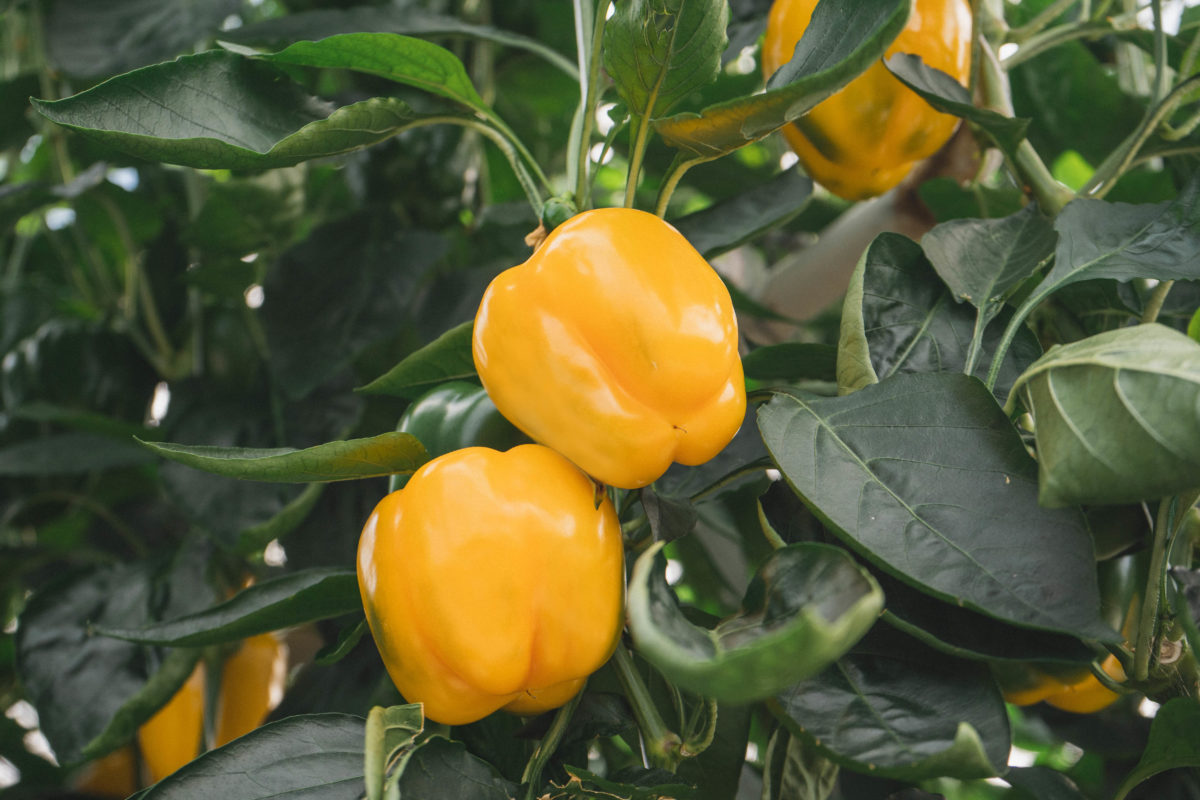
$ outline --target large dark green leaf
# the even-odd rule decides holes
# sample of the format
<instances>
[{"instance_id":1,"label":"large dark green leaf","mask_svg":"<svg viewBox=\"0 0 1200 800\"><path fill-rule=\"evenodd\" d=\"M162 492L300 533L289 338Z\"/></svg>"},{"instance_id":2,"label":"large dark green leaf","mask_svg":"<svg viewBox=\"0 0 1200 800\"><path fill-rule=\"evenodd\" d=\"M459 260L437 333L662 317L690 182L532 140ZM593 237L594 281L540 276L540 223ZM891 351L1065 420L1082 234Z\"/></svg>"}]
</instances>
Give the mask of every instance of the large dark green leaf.
<instances>
[{"instance_id":1,"label":"large dark green leaf","mask_svg":"<svg viewBox=\"0 0 1200 800\"><path fill-rule=\"evenodd\" d=\"M96 757L129 741L139 726L166 702L187 678L199 652L178 650L165 659L158 652L139 645L93 634L91 625L135 625L153 620L159 614L183 614L211 601L212 591L201 580L203 557L187 550L175 568L161 574L143 562L107 568L48 585L32 598L21 617L17 635L18 670L27 696L39 711L40 725L62 764L76 764L83 756Z\"/></svg>"},{"instance_id":2,"label":"large dark green leaf","mask_svg":"<svg viewBox=\"0 0 1200 800\"><path fill-rule=\"evenodd\" d=\"M933 777L984 778L1000 773L1005 767L1010 747L1010 735L1004 703L986 666L931 653L914 658L909 649L874 649L869 652L856 652L843 657L822 674L791 687L774 701L774 709L791 731L834 762L875 775L913 781Z\"/></svg>"},{"instance_id":3,"label":"large dark green leaf","mask_svg":"<svg viewBox=\"0 0 1200 800\"><path fill-rule=\"evenodd\" d=\"M286 44L302 40L315 40L339 34L366 32L401 34L424 37L462 37L478 39L529 51L538 55L572 77L578 74L574 63L536 39L487 25L472 23L456 17L438 14L412 6L362 6L346 8L329 8L300 11L222 33L223 41Z\"/></svg>"},{"instance_id":4,"label":"large dark green leaf","mask_svg":"<svg viewBox=\"0 0 1200 800\"><path fill-rule=\"evenodd\" d=\"M1095 651L1074 637L1010 625L982 614L937 599L877 569L873 573L884 592L886 600L883 620L936 649L960 657L979 660L1054 661L1086 663L1094 659Z\"/></svg>"},{"instance_id":5,"label":"large dark green leaf","mask_svg":"<svg viewBox=\"0 0 1200 800\"><path fill-rule=\"evenodd\" d=\"M223 51L212 51L129 72L74 96L53 102L33 101L37 110L52 121L86 134L106 145L142 158L200 168L263 168L293 165L306 160L347 152L377 143L420 121L421 117L395 98L371 98L337 109L310 96L277 69L257 59Z\"/></svg>"},{"instance_id":6,"label":"large dark green leaf","mask_svg":"<svg viewBox=\"0 0 1200 800\"><path fill-rule=\"evenodd\" d=\"M447 242L442 236L422 231L397 231L393 218L357 214L318 228L309 236L289 249L269 268L263 283L265 301L260 311L271 357L269 368L291 398L303 398L352 362L365 348L398 335L398 320L423 297L417 290L446 252ZM347 265L344 269L330 268L335 264Z\"/></svg>"},{"instance_id":7,"label":"large dark green leaf","mask_svg":"<svg viewBox=\"0 0 1200 800\"><path fill-rule=\"evenodd\" d=\"M729 11L725 0L622 0L615 4L615 11L605 25L602 48L605 69L611 77L620 96L635 116L654 118L661 116L688 94L714 80L719 72L721 55L727 42L725 29Z\"/></svg>"},{"instance_id":8,"label":"large dark green leaf","mask_svg":"<svg viewBox=\"0 0 1200 800\"><path fill-rule=\"evenodd\" d=\"M1149 740L1139 762L1115 794L1114 800L1122 800L1141 782L1165 770L1182 767L1200 767L1200 742L1194 733L1200 726L1200 708L1192 697L1180 697L1167 702L1158 711L1150 730Z\"/></svg>"},{"instance_id":9,"label":"large dark green leaf","mask_svg":"<svg viewBox=\"0 0 1200 800\"><path fill-rule=\"evenodd\" d=\"M300 483L304 482L345 480L401 474L410 474L428 460L428 455L415 436L398 432L388 432L372 437L331 442L299 450L291 448L247 448L185 445L174 443L142 442L146 446L167 459L201 470L226 477L260 481Z\"/></svg>"},{"instance_id":10,"label":"large dark green leaf","mask_svg":"<svg viewBox=\"0 0 1200 800\"><path fill-rule=\"evenodd\" d=\"M315 800L355 800L363 794L363 741L365 724L362 718L340 714L316 714L293 717L265 725L223 747L206 753L156 784L145 796L145 800L195 800L220 797L224 800L265 800L282 797L303 797Z\"/></svg>"},{"instance_id":11,"label":"large dark green leaf","mask_svg":"<svg viewBox=\"0 0 1200 800\"><path fill-rule=\"evenodd\" d=\"M1014 789L1013 800L1085 800L1085 796L1078 788L1071 779L1061 772L1045 766L1010 768L1003 777Z\"/></svg>"},{"instance_id":12,"label":"large dark green leaf","mask_svg":"<svg viewBox=\"0 0 1200 800\"><path fill-rule=\"evenodd\" d=\"M186 52L216 33L225 19L239 11L241 0L108 0L104 3L96 3L91 0L52 0L46 20L46 40L51 60L61 70L71 75L90 78L105 77L168 59Z\"/></svg>"},{"instance_id":13,"label":"large dark green leaf","mask_svg":"<svg viewBox=\"0 0 1200 800\"><path fill-rule=\"evenodd\" d=\"M1060 288L1079 281L1106 278L1127 281L1138 278L1195 280L1200 277L1200 181L1190 181L1173 201L1155 204L1112 203L1094 199L1077 199L1068 204L1054 221L1059 238L1053 267L1025 302L1024 307L1029 308Z\"/></svg>"},{"instance_id":14,"label":"large dark green leaf","mask_svg":"<svg viewBox=\"0 0 1200 800\"><path fill-rule=\"evenodd\" d=\"M1200 400L1200 345L1185 335L1159 324L1123 328L1052 349L1022 375L1014 388L1034 415L1039 464L1040 501L1045 505L1112 504L1150 500L1200 486L1200 420L1194 412Z\"/></svg>"},{"instance_id":15,"label":"large dark green leaf","mask_svg":"<svg viewBox=\"0 0 1200 800\"><path fill-rule=\"evenodd\" d=\"M976 328L977 314L973 308L956 302L917 244L901 235L886 233L876 238L862 256L845 299L838 356L838 390L848 392L892 375L907 373L962 372L965 368L968 349ZM994 394L1002 400L1021 372L1041 354L1040 346L1032 333L1022 327L1004 360ZM1002 336L1002 324L985 329L973 374L983 377ZM1002 323L1012 318L1012 312L1004 310L997 317Z\"/></svg>"},{"instance_id":16,"label":"large dark green leaf","mask_svg":"<svg viewBox=\"0 0 1200 800\"><path fill-rule=\"evenodd\" d=\"M409 758L399 779L400 796L406 800L442 800L448 796L465 800L511 800L515 795L515 786L499 775L491 765L469 753L463 744L439 737L433 737L418 747Z\"/></svg>"},{"instance_id":17,"label":"large dark green leaf","mask_svg":"<svg viewBox=\"0 0 1200 800\"><path fill-rule=\"evenodd\" d=\"M263 581L243 590L229 600L203 611L137 628L96 625L94 630L103 635L140 643L197 647L241 640L250 636L358 611L361 605L356 575L353 571L326 568L306 570Z\"/></svg>"},{"instance_id":18,"label":"large dark green leaf","mask_svg":"<svg viewBox=\"0 0 1200 800\"><path fill-rule=\"evenodd\" d=\"M692 624L684 616L665 577L666 560L658 543L643 553L635 565L629 588L629 626L639 653L656 666L670 681L701 695L729 702L745 702L770 696L798 680L815 674L853 645L874 623L884 600L875 582L840 549L818 544L797 544L775 551L752 580L738 614L709 631Z\"/></svg>"},{"instance_id":19,"label":"large dark green leaf","mask_svg":"<svg viewBox=\"0 0 1200 800\"><path fill-rule=\"evenodd\" d=\"M476 373L472 351L473 322L469 321L449 330L428 345L408 356L385 374L360 389L364 393L390 394L412 398L421 394L432 386L443 382L473 377Z\"/></svg>"},{"instance_id":20,"label":"large dark green leaf","mask_svg":"<svg viewBox=\"0 0 1200 800\"><path fill-rule=\"evenodd\" d=\"M0 476L31 476L72 475L138 465L152 461L152 456L141 448L131 439L119 439L104 435L82 432L74 432L49 435L5 446L0 448Z\"/></svg>"},{"instance_id":21,"label":"large dark green leaf","mask_svg":"<svg viewBox=\"0 0 1200 800\"><path fill-rule=\"evenodd\" d=\"M1092 543L1079 510L1048 510L1038 505L1036 466L1005 414L980 382L959 373L898 375L844 397L822 398L792 390L780 391L757 412L763 439L789 484L830 530L880 568L934 596L1020 626L1109 641L1118 637L1101 619Z\"/></svg>"},{"instance_id":22,"label":"large dark green leaf","mask_svg":"<svg viewBox=\"0 0 1200 800\"><path fill-rule=\"evenodd\" d=\"M905 0L860 0L854 3L820 2L815 10L810 24L797 46L793 58L770 78L765 92L709 106L699 114L680 114L658 121L655 126L661 137L670 145L698 158L716 158L762 137L799 117L838 90L880 58L906 24L910 3Z\"/></svg>"},{"instance_id":23,"label":"large dark green leaf","mask_svg":"<svg viewBox=\"0 0 1200 800\"><path fill-rule=\"evenodd\" d=\"M786 170L769 181L671 222L701 254L710 259L755 238L767 230L785 223L800 213L811 197L813 182L796 170Z\"/></svg>"},{"instance_id":24,"label":"large dark green leaf","mask_svg":"<svg viewBox=\"0 0 1200 800\"><path fill-rule=\"evenodd\" d=\"M978 107L972 101L969 91L948 74L924 64L919 55L907 53L895 53L883 62L890 72L937 110L963 118L973 123L990 136L999 148L1012 158L1023 139L1030 120L1005 116L993 110Z\"/></svg>"},{"instance_id":25,"label":"large dark green leaf","mask_svg":"<svg viewBox=\"0 0 1200 800\"><path fill-rule=\"evenodd\" d=\"M1031 204L1023 210L1004 218L987 220L973 219L954 220L937 225L922 237L921 246L933 267L958 300L967 302L979 309L985 309L999 302L1014 288L1033 274L1038 264L1053 253L1057 239L1051 221L1039 213L1035 205Z\"/></svg>"}]
</instances>

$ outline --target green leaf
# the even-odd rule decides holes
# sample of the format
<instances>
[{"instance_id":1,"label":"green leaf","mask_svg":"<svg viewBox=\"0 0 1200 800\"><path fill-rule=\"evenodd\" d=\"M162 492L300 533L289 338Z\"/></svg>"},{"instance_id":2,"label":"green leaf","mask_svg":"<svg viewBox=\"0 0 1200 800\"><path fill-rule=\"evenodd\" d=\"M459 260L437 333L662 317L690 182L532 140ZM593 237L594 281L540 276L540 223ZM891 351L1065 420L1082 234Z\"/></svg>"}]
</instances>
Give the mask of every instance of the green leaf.
<instances>
[{"instance_id":1,"label":"green leaf","mask_svg":"<svg viewBox=\"0 0 1200 800\"><path fill-rule=\"evenodd\" d=\"M935 649L963 658L993 661L1031 661L1087 663L1094 659L1095 651L1075 637L1014 626L980 613L939 600L879 570L872 573L884 591L886 604L882 617L884 621Z\"/></svg>"},{"instance_id":2,"label":"green leaf","mask_svg":"<svg viewBox=\"0 0 1200 800\"><path fill-rule=\"evenodd\" d=\"M434 385L447 381L472 378L477 375L472 352L473 321L468 321L451 329L426 346L408 356L385 374L357 390L365 393L394 395L407 398L415 398Z\"/></svg>"},{"instance_id":3,"label":"green leaf","mask_svg":"<svg viewBox=\"0 0 1200 800\"><path fill-rule=\"evenodd\" d=\"M141 441L144 445L165 458L190 467L226 477L269 482L291 482L334 481L385 476L399 473L410 474L429 459L421 443L409 434L388 432L371 437L332 442L299 450L288 448L251 448L199 446Z\"/></svg>"},{"instance_id":4,"label":"green leaf","mask_svg":"<svg viewBox=\"0 0 1200 800\"><path fill-rule=\"evenodd\" d=\"M655 491L651 486L640 490L639 496L655 541L668 542L690 533L698 521L698 514L692 503L685 499L675 497Z\"/></svg>"},{"instance_id":5,"label":"green leaf","mask_svg":"<svg viewBox=\"0 0 1200 800\"><path fill-rule=\"evenodd\" d=\"M427 740L412 752L399 779L399 795L405 800L443 800L450 797L463 800L510 800L515 797L516 787L499 775L491 765L469 753L463 744L439 737L434 737Z\"/></svg>"},{"instance_id":6,"label":"green leaf","mask_svg":"<svg viewBox=\"0 0 1200 800\"><path fill-rule=\"evenodd\" d=\"M205 753L155 785L145 794L145 800L192 800L203 797L227 800L265 800L286 796L319 798L323 800L357 800L363 793L363 750L364 722L362 718L343 714L313 714L292 717L265 725L222 747Z\"/></svg>"},{"instance_id":7,"label":"green leaf","mask_svg":"<svg viewBox=\"0 0 1200 800\"><path fill-rule=\"evenodd\" d=\"M384 795L385 778L389 762L401 751L412 746L424 729L423 706L419 704L372 708L367 719L365 735L364 772L366 782L366 792L368 800L380 800Z\"/></svg>"},{"instance_id":8,"label":"green leaf","mask_svg":"<svg viewBox=\"0 0 1200 800\"><path fill-rule=\"evenodd\" d=\"M611 77L618 93L636 117L658 118L693 91L713 81L719 73L721 56L727 43L726 28L729 12L728 3L723 0L621 0L615 4L615 11L605 25L602 48L604 68Z\"/></svg>"},{"instance_id":9,"label":"green leaf","mask_svg":"<svg viewBox=\"0 0 1200 800\"><path fill-rule=\"evenodd\" d=\"M711 259L756 238L766 231L784 224L792 219L804 209L812 195L813 181L796 170L787 170L768 181L671 222L705 258Z\"/></svg>"},{"instance_id":10,"label":"green leaf","mask_svg":"<svg viewBox=\"0 0 1200 800\"><path fill-rule=\"evenodd\" d=\"M1047 510L1038 505L1035 464L1006 416L979 380L956 373L898 375L844 397L822 398L794 390L782 390L758 410L759 428L768 449L793 490L835 535L878 567L933 596L1020 626L1111 642L1119 638L1101 619L1091 536L1078 509Z\"/></svg>"},{"instance_id":11,"label":"green leaf","mask_svg":"<svg viewBox=\"0 0 1200 800\"><path fill-rule=\"evenodd\" d=\"M271 373L290 398L304 398L349 367L363 350L397 336L398 320L419 304L420 291L447 250L447 240L440 235L420 230L397 230L391 215L353 214L320 227L282 254L270 267L262 283L266 299L260 312L269 352ZM330 269L331 264L352 264L354 269Z\"/></svg>"},{"instance_id":12,"label":"green leaf","mask_svg":"<svg viewBox=\"0 0 1200 800\"><path fill-rule=\"evenodd\" d=\"M1039 263L1053 254L1057 238L1052 224L1033 204L1008 217L986 220L964 219L939 224L922 237L921 246L935 270L958 300L967 302L979 309L986 309L1000 302L1019 284L1033 274Z\"/></svg>"},{"instance_id":13,"label":"green leaf","mask_svg":"<svg viewBox=\"0 0 1200 800\"><path fill-rule=\"evenodd\" d=\"M860 0L854 3L821 2L817 5L810 24L797 46L793 58L770 78L765 92L735 99L707 107L699 114L679 114L655 122L655 129L667 144L695 157L709 159L719 157L760 138L796 119L843 87L881 57L906 24L910 6L908 0Z\"/></svg>"},{"instance_id":14,"label":"green leaf","mask_svg":"<svg viewBox=\"0 0 1200 800\"><path fill-rule=\"evenodd\" d=\"M697 694L728 702L746 702L770 696L793 683L818 672L854 644L873 624L882 605L882 594L872 578L839 548L811 543L792 545L776 551L756 574L745 594L740 612L710 631L693 625L684 616L665 577L666 560L659 543L648 549L636 562L630 582L628 606L630 629L639 653L658 668L670 681Z\"/></svg>"},{"instance_id":15,"label":"green leaf","mask_svg":"<svg viewBox=\"0 0 1200 800\"><path fill-rule=\"evenodd\" d=\"M479 95L457 56L439 45L417 38L389 33L352 33L334 35L315 41L299 41L276 53L259 55L257 59L279 64L336 69L347 69L374 75L418 88L462 104L474 110L485 110L488 106Z\"/></svg>"},{"instance_id":16,"label":"green leaf","mask_svg":"<svg viewBox=\"0 0 1200 800\"><path fill-rule=\"evenodd\" d=\"M1072 780L1061 772L1045 766L1012 767L1004 775L1004 780L1014 788L1013 800L1085 800L1085 796L1078 788Z\"/></svg>"},{"instance_id":17,"label":"green leaf","mask_svg":"<svg viewBox=\"0 0 1200 800\"><path fill-rule=\"evenodd\" d=\"M845 297L839 348L838 390L845 393L894 374L964 371L968 347L978 321L974 308L956 302L918 245L902 235L887 233L879 235L863 254ZM1042 353L1035 335L1022 327L1018 333L1004 360L995 389L996 399L1003 399L1021 371ZM1003 324L985 328L973 375L982 378L1002 337ZM1012 319L1012 312L1006 309L996 316L1002 324Z\"/></svg>"},{"instance_id":18,"label":"green leaf","mask_svg":"<svg viewBox=\"0 0 1200 800\"><path fill-rule=\"evenodd\" d=\"M104 568L45 584L29 601L20 617L17 633L17 669L26 697L38 708L40 726L62 764L77 764L85 755L98 756L129 741L139 725L151 716L187 678L197 653L181 651L164 659L159 652L136 644L96 635L92 626L143 624L153 621L153 613L184 614L212 601L212 592L202 577L205 555L190 548L181 551L176 563L163 571L139 562Z\"/></svg>"},{"instance_id":19,"label":"green leaf","mask_svg":"<svg viewBox=\"0 0 1200 800\"><path fill-rule=\"evenodd\" d=\"M313 568L262 581L243 590L225 602L199 612L138 628L124 628L97 624L94 628L98 634L134 642L174 646L199 647L237 641L254 635L359 611L362 607L355 571L332 568Z\"/></svg>"},{"instance_id":20,"label":"green leaf","mask_svg":"<svg viewBox=\"0 0 1200 800\"><path fill-rule=\"evenodd\" d=\"M1155 324L1122 328L1051 349L1024 373L1014 388L1034 416L1039 466L1040 501L1047 506L1081 503L1101 505L1150 500L1200 486L1200 420L1193 411L1200 400L1200 344L1166 326Z\"/></svg>"},{"instance_id":21,"label":"green leaf","mask_svg":"<svg viewBox=\"0 0 1200 800\"><path fill-rule=\"evenodd\" d=\"M790 688L771 703L773 709L792 733L835 763L877 776L912 781L935 777L987 778L1004 771L1011 743L1004 703L985 664L960 661L940 655L915 659L906 652L872 652L848 654L819 675Z\"/></svg>"},{"instance_id":22,"label":"green leaf","mask_svg":"<svg viewBox=\"0 0 1200 800\"><path fill-rule=\"evenodd\" d=\"M786 727L780 727L773 733L769 742L763 770L763 800L828 800L836 787L839 771L838 765L829 760L813 747L789 733Z\"/></svg>"},{"instance_id":23,"label":"green leaf","mask_svg":"<svg viewBox=\"0 0 1200 800\"><path fill-rule=\"evenodd\" d=\"M0 476L34 476L75 475L146 464L154 459L129 439L117 439L110 436L81 432L71 432L48 435L0 447Z\"/></svg>"},{"instance_id":24,"label":"green leaf","mask_svg":"<svg viewBox=\"0 0 1200 800\"><path fill-rule=\"evenodd\" d=\"M1014 186L991 187L975 184L968 187L962 187L956 179L949 177L939 177L922 182L917 191L922 201L930 210L939 222L971 217L988 218L1002 217L1017 213L1025 206L1024 196L1020 189Z\"/></svg>"},{"instance_id":25,"label":"green leaf","mask_svg":"<svg viewBox=\"0 0 1200 800\"><path fill-rule=\"evenodd\" d=\"M223 51L211 51L123 74L78 94L53 102L33 100L34 107L51 121L88 135L101 143L143 159L211 169L258 169L286 166L367 147L423 121L408 105L394 98L372 98L337 109L310 96L278 70L262 61Z\"/></svg>"},{"instance_id":26,"label":"green leaf","mask_svg":"<svg viewBox=\"0 0 1200 800\"><path fill-rule=\"evenodd\" d=\"M918 55L906 53L896 53L884 60L885 67L899 80L937 110L968 120L988 135L1003 152L1011 158L1024 138L1030 120L1005 116L995 111L975 106L968 90L950 75L925 64Z\"/></svg>"},{"instance_id":27,"label":"green leaf","mask_svg":"<svg viewBox=\"0 0 1200 800\"><path fill-rule=\"evenodd\" d=\"M1070 201L1054 222L1060 237L1053 266L1022 307L1030 308L1055 291L1078 281L1106 278L1127 281L1137 278L1194 280L1200 277L1200 181L1189 182L1173 201L1155 204L1126 204L1086 198Z\"/></svg>"},{"instance_id":28,"label":"green leaf","mask_svg":"<svg viewBox=\"0 0 1200 800\"><path fill-rule=\"evenodd\" d=\"M466 21L457 17L433 13L417 7L391 7L355 6L347 8L333 8L299 11L222 33L222 39L228 41L277 43L319 39L337 34L368 32L403 34L425 38L445 36L476 39L525 50L539 56L573 78L577 78L578 70L574 63L537 39L489 26Z\"/></svg>"},{"instance_id":29,"label":"green leaf","mask_svg":"<svg viewBox=\"0 0 1200 800\"><path fill-rule=\"evenodd\" d=\"M1194 734L1200 726L1200 708L1193 698L1179 697L1166 702L1158 711L1151 726L1148 742L1140 760L1115 794L1114 800L1123 800L1133 788L1150 777L1166 770L1181 767L1200 767L1200 742Z\"/></svg>"},{"instance_id":30,"label":"green leaf","mask_svg":"<svg viewBox=\"0 0 1200 800\"><path fill-rule=\"evenodd\" d=\"M70 75L87 78L101 78L172 58L182 52L187 52L217 32L227 17L238 12L241 4L238 0L113 0L100 4L87 0L55 0L49 7L46 22L46 44L54 66Z\"/></svg>"},{"instance_id":31,"label":"green leaf","mask_svg":"<svg viewBox=\"0 0 1200 800\"><path fill-rule=\"evenodd\" d=\"M782 380L788 381L813 380L831 382L836 381L836 373L838 350L835 346L806 342L789 342L754 349L743 358L744 377L762 381Z\"/></svg>"}]
</instances>

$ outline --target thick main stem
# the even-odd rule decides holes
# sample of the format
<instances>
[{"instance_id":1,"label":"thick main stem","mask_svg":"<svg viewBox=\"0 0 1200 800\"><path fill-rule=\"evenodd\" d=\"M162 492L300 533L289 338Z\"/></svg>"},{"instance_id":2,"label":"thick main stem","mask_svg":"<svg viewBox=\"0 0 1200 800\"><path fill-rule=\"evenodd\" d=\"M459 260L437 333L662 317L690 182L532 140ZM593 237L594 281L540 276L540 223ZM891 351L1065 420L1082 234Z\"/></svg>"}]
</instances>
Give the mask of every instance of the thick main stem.
<instances>
[{"instance_id":1,"label":"thick main stem","mask_svg":"<svg viewBox=\"0 0 1200 800\"><path fill-rule=\"evenodd\" d=\"M647 688L635 669L631 655L623 643L619 643L613 657L613 663L623 690L632 707L650 758L654 765L670 770L678 763L681 741L678 735L667 728L652 699Z\"/></svg>"},{"instance_id":2,"label":"thick main stem","mask_svg":"<svg viewBox=\"0 0 1200 800\"><path fill-rule=\"evenodd\" d=\"M573 715L581 700L583 693L582 689L572 699L559 709L550 727L539 743L527 764L522 776L522 782L526 787L525 800L534 800L543 768L558 747Z\"/></svg>"}]
</instances>

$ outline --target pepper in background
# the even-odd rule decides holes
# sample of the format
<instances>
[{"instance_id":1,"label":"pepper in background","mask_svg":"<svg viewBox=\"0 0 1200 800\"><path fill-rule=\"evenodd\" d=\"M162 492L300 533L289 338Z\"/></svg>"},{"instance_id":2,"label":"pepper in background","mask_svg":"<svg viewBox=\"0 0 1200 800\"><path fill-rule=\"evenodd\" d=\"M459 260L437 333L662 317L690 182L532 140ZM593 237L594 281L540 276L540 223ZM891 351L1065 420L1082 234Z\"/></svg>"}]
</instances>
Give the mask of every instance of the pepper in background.
<instances>
[{"instance_id":1,"label":"pepper in background","mask_svg":"<svg viewBox=\"0 0 1200 800\"><path fill-rule=\"evenodd\" d=\"M479 447L457 450L426 463L412 476L406 487L383 498L367 520L358 549L358 580L368 623L389 674L406 701L424 703L427 718L450 725L467 724L500 709L526 715L561 706L581 689L587 676L604 664L614 650L623 624L624 576L622 536L614 508L589 478L556 452L532 443L501 452Z\"/></svg>"},{"instance_id":2,"label":"pepper in background","mask_svg":"<svg viewBox=\"0 0 1200 800\"><path fill-rule=\"evenodd\" d=\"M881 62L872 65L856 79L781 131L809 175L831 192L849 201L880 195L899 183L917 163L933 154L949 140L958 125L958 118L937 111L898 81ZM939 69L966 86L970 71L972 17L968 0L915 0L906 26L886 52L885 58L897 52L919 55L926 65ZM769 77L791 59L796 45L810 22L817 0L775 0L768 18L761 59L765 76Z\"/></svg>"},{"instance_id":3,"label":"pepper in background","mask_svg":"<svg viewBox=\"0 0 1200 800\"><path fill-rule=\"evenodd\" d=\"M483 385L501 413L536 441L561 453L598 481L621 488L643 487L662 475L674 461L695 466L712 458L734 437L744 417L746 401L736 321L728 290L716 272L678 231L654 215L633 209L605 208L580 213L555 229L526 262L502 273L488 286L474 322L473 357Z\"/></svg>"},{"instance_id":4,"label":"pepper in background","mask_svg":"<svg viewBox=\"0 0 1200 800\"><path fill-rule=\"evenodd\" d=\"M465 447L480 446L503 451L530 441L501 414L481 386L464 381L450 381L434 388L412 402L401 417L397 427L398 431L411 434L421 441L431 458ZM407 483L408 475L392 475L388 491L396 491Z\"/></svg>"},{"instance_id":5,"label":"pepper in background","mask_svg":"<svg viewBox=\"0 0 1200 800\"><path fill-rule=\"evenodd\" d=\"M247 638L224 662L215 725L215 746L219 747L257 728L282 697L288 649L270 633ZM201 662L172 698L138 729L137 740L147 784L156 783L196 758L202 749L206 672ZM125 797L134 792L142 782L138 776L132 747L124 747L88 764L75 783L76 790L104 797Z\"/></svg>"}]
</instances>

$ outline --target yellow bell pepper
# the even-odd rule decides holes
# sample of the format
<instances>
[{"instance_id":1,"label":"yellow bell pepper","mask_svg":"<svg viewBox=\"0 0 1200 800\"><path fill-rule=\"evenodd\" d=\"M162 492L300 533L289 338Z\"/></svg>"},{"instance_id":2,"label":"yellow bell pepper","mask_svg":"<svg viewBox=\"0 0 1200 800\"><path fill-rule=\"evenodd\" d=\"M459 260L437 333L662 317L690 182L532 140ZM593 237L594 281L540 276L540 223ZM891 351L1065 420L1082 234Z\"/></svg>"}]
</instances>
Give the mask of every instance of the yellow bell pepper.
<instances>
[{"instance_id":1,"label":"yellow bell pepper","mask_svg":"<svg viewBox=\"0 0 1200 800\"><path fill-rule=\"evenodd\" d=\"M399 691L410 702L423 702L427 718L450 725L470 723L500 709L522 714L535 713L562 705L579 691L588 675L602 665L614 651L623 623L624 577L622 536L614 508L605 496L598 504L595 484L559 454L541 445L521 445L504 453L481 447L461 449L429 461L412 476L405 487L384 497L367 520L359 543L358 578L367 620L385 665Z\"/></svg>"},{"instance_id":2,"label":"yellow bell pepper","mask_svg":"<svg viewBox=\"0 0 1200 800\"><path fill-rule=\"evenodd\" d=\"M833 193L851 201L879 195L898 184L916 164L941 148L951 138L959 119L938 112L900 82L880 63L875 63L836 94L817 105L808 114L783 128L783 135L810 176ZM915 0L907 25L885 54L906 53L918 54L927 65L946 72L965 85L970 73L972 18L968 0ZM818 0L775 0L770 12L761 54L762 68L767 78L790 60L796 45L807 27Z\"/></svg>"},{"instance_id":3,"label":"yellow bell pepper","mask_svg":"<svg viewBox=\"0 0 1200 800\"><path fill-rule=\"evenodd\" d=\"M1090 670L1083 668L1059 675L1055 675L1031 665L1023 665L1017 669L1011 669L997 675L1005 700L1015 705L1024 706L1042 702L1065 711L1084 714L1095 713L1114 703L1121 696L1100 682ZM1101 669L1116 681L1123 681L1126 676L1118 659L1110 653L1101 664Z\"/></svg>"},{"instance_id":4,"label":"yellow bell pepper","mask_svg":"<svg viewBox=\"0 0 1200 800\"><path fill-rule=\"evenodd\" d=\"M744 417L746 402L736 320L728 290L713 269L679 232L653 214L631 209L604 208L581 213L555 229L526 262L502 273L489 285L475 318L473 346L475 363L484 387L501 413L533 439L561 453L599 481L621 488L639 488L658 478L675 461L695 466L712 458L732 439Z\"/></svg>"},{"instance_id":5,"label":"yellow bell pepper","mask_svg":"<svg viewBox=\"0 0 1200 800\"><path fill-rule=\"evenodd\" d=\"M224 662L215 725L216 746L223 745L257 728L281 698L287 654L286 647L270 633L249 637ZM202 743L206 673L202 662L171 700L138 730L138 740L143 760L151 782L157 782L197 757Z\"/></svg>"}]
</instances>

